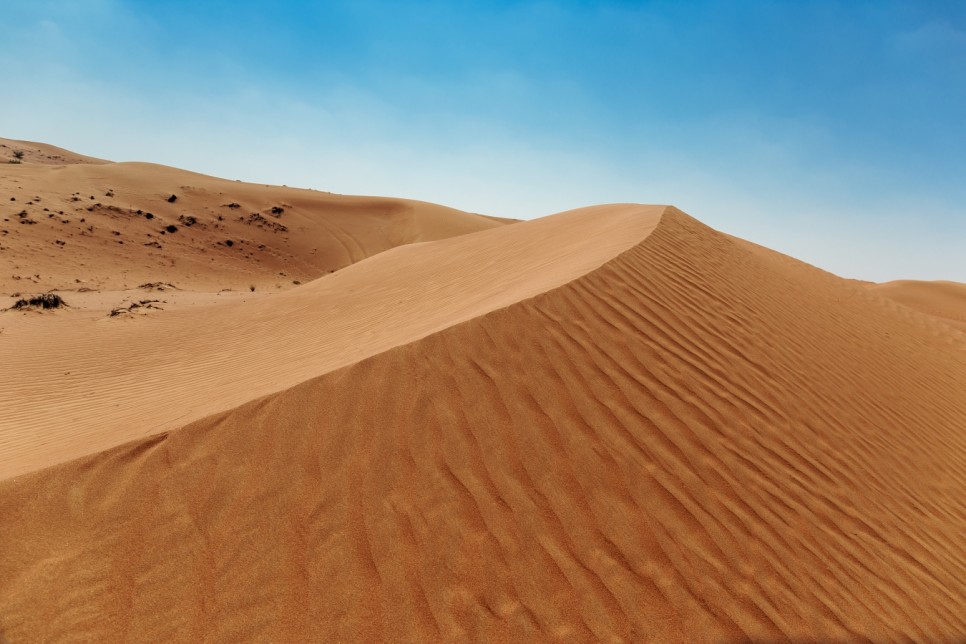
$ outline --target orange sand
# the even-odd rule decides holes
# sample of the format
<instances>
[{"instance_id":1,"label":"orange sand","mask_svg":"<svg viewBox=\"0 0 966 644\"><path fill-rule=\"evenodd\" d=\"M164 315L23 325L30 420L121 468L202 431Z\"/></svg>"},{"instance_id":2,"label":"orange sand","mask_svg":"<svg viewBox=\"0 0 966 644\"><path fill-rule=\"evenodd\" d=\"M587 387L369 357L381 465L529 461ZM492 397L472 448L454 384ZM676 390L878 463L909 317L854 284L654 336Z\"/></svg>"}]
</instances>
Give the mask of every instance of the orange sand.
<instances>
[{"instance_id":1,"label":"orange sand","mask_svg":"<svg viewBox=\"0 0 966 644\"><path fill-rule=\"evenodd\" d=\"M966 331L966 284L946 281L928 281L901 280L871 286L874 291L920 312L933 316L962 331Z\"/></svg>"},{"instance_id":2,"label":"orange sand","mask_svg":"<svg viewBox=\"0 0 966 644\"><path fill-rule=\"evenodd\" d=\"M286 292L228 297L175 295L169 309L142 316L106 316L104 292L67 311L0 313L0 473L0 632L10 641L690 641L961 641L966 631L966 334L881 293L712 230L672 207L617 205L585 209L509 226L494 225L462 236L394 248ZM144 182L177 170L137 165ZM335 209L304 213L321 230ZM470 222L465 213L439 210L439 221ZM204 271L182 275L202 292Z\"/></svg>"}]
</instances>

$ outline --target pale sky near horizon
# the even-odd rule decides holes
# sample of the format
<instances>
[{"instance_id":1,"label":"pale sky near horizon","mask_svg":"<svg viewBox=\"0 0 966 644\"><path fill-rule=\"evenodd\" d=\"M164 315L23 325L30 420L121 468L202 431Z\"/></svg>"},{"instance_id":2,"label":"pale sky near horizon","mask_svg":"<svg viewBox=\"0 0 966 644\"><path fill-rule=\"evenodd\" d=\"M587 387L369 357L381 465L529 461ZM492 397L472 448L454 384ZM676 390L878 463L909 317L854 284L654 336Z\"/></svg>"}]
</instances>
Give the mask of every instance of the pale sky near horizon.
<instances>
[{"instance_id":1,"label":"pale sky near horizon","mask_svg":"<svg viewBox=\"0 0 966 644\"><path fill-rule=\"evenodd\" d=\"M0 136L44 142L112 160L152 161L222 177L348 193L411 197L492 215L531 218L596 202L672 203L714 227L848 277L881 281L901 278L966 280L966 2L863 0L770 1L310 2L75 0L0 0L0 79L6 98L0 105Z\"/></svg>"}]
</instances>

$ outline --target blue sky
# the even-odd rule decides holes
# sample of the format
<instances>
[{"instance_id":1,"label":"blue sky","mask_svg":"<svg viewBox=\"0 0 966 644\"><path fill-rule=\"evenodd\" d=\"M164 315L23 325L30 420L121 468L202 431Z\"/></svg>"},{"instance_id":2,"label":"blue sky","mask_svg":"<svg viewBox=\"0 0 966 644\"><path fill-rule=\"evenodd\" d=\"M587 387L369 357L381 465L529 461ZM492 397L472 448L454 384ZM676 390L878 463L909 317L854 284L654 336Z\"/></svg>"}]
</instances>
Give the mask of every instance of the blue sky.
<instances>
[{"instance_id":1,"label":"blue sky","mask_svg":"<svg viewBox=\"0 0 966 644\"><path fill-rule=\"evenodd\" d=\"M863 0L615 2L308 2L76 0L0 0L1 136L44 141L108 159L153 161L224 177L350 193L414 197L486 214L530 218L584 205L609 202L672 203L718 229L779 250L844 276L875 280L909 278L966 280L966 2Z\"/></svg>"}]
</instances>

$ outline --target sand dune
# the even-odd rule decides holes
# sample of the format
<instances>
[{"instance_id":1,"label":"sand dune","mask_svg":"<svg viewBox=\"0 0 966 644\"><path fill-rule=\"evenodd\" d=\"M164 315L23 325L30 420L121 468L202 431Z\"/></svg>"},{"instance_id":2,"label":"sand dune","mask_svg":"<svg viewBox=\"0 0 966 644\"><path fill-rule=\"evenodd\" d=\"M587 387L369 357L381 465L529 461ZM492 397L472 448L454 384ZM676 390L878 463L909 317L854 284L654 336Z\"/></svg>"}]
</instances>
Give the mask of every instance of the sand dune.
<instances>
[{"instance_id":1,"label":"sand dune","mask_svg":"<svg viewBox=\"0 0 966 644\"><path fill-rule=\"evenodd\" d=\"M241 404L560 285L598 266L644 237L654 227L663 209L659 207L620 206L586 209L432 243L402 246L285 293L186 309L136 321L95 314L1 314L0 360L8 367L0 372L0 479L176 427ZM165 292L149 297L168 298Z\"/></svg>"},{"instance_id":2,"label":"sand dune","mask_svg":"<svg viewBox=\"0 0 966 644\"><path fill-rule=\"evenodd\" d=\"M0 166L0 293L82 289L127 290L144 283L169 282L184 290L217 291L224 289L284 290L402 244L439 239L504 225L505 221L411 200L370 197L351 197L309 190L240 183L148 163L120 163L49 165L26 163Z\"/></svg>"},{"instance_id":3,"label":"sand dune","mask_svg":"<svg viewBox=\"0 0 966 644\"><path fill-rule=\"evenodd\" d=\"M962 331L966 331L966 284L946 281L930 281L900 280L869 286L877 293L887 297L915 310L937 318Z\"/></svg>"},{"instance_id":4,"label":"sand dune","mask_svg":"<svg viewBox=\"0 0 966 644\"><path fill-rule=\"evenodd\" d=\"M105 160L80 154L58 147L43 143L4 138L0 137L0 162L13 163L49 165L94 164L105 164L110 162Z\"/></svg>"},{"instance_id":5,"label":"sand dune","mask_svg":"<svg viewBox=\"0 0 966 644\"><path fill-rule=\"evenodd\" d=\"M89 365L115 360L118 378L89 369L57 398L38 390L70 361L44 369L16 356L58 316L28 317L13 332L20 351L3 350L25 375L0 384L4 409L34 396L0 432L16 455L5 471L22 471L139 435L169 407L187 406L195 416L220 405L242 404L181 427L0 483L0 622L8 640L165 641L777 641L960 641L966 631L966 395L966 335L856 284L715 232L675 209L624 205L578 211L450 239L394 249L283 294L140 320L107 332L104 319L59 340L63 353ZM67 450L73 413L85 438ZM132 358L103 357L111 339ZM174 365L157 377L165 351L174 351ZM237 397L217 377L237 374ZM93 400L85 410L83 382L91 382ZM9 441L25 425L36 434Z\"/></svg>"}]
</instances>

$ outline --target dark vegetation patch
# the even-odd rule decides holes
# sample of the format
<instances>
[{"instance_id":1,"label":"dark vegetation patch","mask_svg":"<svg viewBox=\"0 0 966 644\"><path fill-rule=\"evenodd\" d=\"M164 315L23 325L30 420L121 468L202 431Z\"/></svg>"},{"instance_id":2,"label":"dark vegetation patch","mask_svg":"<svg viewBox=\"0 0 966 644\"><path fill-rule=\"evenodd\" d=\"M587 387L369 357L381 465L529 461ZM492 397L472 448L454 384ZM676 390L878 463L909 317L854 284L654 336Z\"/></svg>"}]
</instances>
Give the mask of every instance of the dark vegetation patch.
<instances>
[{"instance_id":1,"label":"dark vegetation patch","mask_svg":"<svg viewBox=\"0 0 966 644\"><path fill-rule=\"evenodd\" d=\"M287 232L288 228L284 225L278 222L268 220L258 213L252 213L249 217L246 223L250 225L256 225L261 228L271 230L276 233L281 232Z\"/></svg>"},{"instance_id":2,"label":"dark vegetation patch","mask_svg":"<svg viewBox=\"0 0 966 644\"><path fill-rule=\"evenodd\" d=\"M166 200L170 203L174 203L178 199L177 195L173 194L171 194Z\"/></svg>"},{"instance_id":3,"label":"dark vegetation patch","mask_svg":"<svg viewBox=\"0 0 966 644\"><path fill-rule=\"evenodd\" d=\"M137 287L141 289L163 291L170 289L177 289L177 287L170 283L160 282L151 282L142 284Z\"/></svg>"},{"instance_id":4,"label":"dark vegetation patch","mask_svg":"<svg viewBox=\"0 0 966 644\"><path fill-rule=\"evenodd\" d=\"M38 307L44 309L53 309L67 306L63 299L59 295L52 293L47 293L27 298L21 298L13 305L12 309L22 309L30 307Z\"/></svg>"},{"instance_id":5,"label":"dark vegetation patch","mask_svg":"<svg viewBox=\"0 0 966 644\"><path fill-rule=\"evenodd\" d=\"M154 306L155 303L161 303L161 300L140 300L139 302L133 303L126 307L120 307L112 309L110 313L110 317L116 317L123 314L129 313L141 308L163 310L162 307Z\"/></svg>"}]
</instances>

